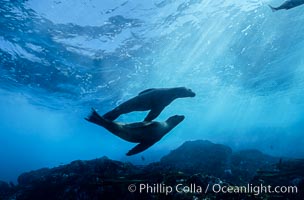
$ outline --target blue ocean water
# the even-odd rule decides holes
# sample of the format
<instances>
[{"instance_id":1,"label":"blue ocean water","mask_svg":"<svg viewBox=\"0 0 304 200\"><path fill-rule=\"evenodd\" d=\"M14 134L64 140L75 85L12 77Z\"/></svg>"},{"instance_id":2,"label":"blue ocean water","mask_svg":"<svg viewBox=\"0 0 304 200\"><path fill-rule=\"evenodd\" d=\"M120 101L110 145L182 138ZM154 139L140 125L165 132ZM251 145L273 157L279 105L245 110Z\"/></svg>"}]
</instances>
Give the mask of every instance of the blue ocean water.
<instances>
[{"instance_id":1,"label":"blue ocean water","mask_svg":"<svg viewBox=\"0 0 304 200\"><path fill-rule=\"evenodd\" d=\"M304 7L300 6L291 10L272 12L267 4L280 5L283 1L271 0L156 0L152 1L128 0L103 1L93 0L40 0L0 0L0 150L0 180L15 181L20 173L35 169L60 165L79 159L92 159L103 156L118 160L128 161L138 164L145 164L155 161L187 140L204 139L228 145L235 149L255 148L271 155L283 157L304 157L303 129L304 125L304 25ZM175 114L182 114L187 117L183 122L159 142L143 153L130 157L125 156L126 152L135 145L116 137L104 129L84 120L93 106L102 114L106 112L145 89L156 87L176 87L185 86L196 92L196 98L179 99L175 101L163 111L157 120L162 121ZM130 122L141 121L147 113L141 112L121 116L117 121Z\"/></svg>"}]
</instances>

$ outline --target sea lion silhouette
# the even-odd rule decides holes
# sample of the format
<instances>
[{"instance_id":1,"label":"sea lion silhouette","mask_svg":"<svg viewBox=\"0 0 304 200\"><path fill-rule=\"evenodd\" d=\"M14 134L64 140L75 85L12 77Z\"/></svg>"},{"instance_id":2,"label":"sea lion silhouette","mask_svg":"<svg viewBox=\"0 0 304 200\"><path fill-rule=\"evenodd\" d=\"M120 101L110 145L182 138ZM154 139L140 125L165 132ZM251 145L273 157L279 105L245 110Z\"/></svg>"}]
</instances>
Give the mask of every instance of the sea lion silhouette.
<instances>
[{"instance_id":1,"label":"sea lion silhouette","mask_svg":"<svg viewBox=\"0 0 304 200\"><path fill-rule=\"evenodd\" d=\"M167 106L173 101L178 98L193 97L196 95L192 90L185 87L177 87L175 88L153 88L145 90L141 92L136 96L125 102L121 104L114 109L107 113L103 115L104 118L112 121L119 117L122 113L123 114L129 113L135 111L144 111L151 110L143 121L151 121L157 117L161 113L163 109Z\"/></svg>"},{"instance_id":2,"label":"sea lion silhouette","mask_svg":"<svg viewBox=\"0 0 304 200\"><path fill-rule=\"evenodd\" d=\"M270 5L269 6L273 12L280 10L285 9L287 10L301 5L304 4L304 0L288 0L286 1L281 5L277 7L274 7Z\"/></svg>"},{"instance_id":3,"label":"sea lion silhouette","mask_svg":"<svg viewBox=\"0 0 304 200\"><path fill-rule=\"evenodd\" d=\"M176 115L169 118L164 122L158 122L154 121L148 122L142 122L126 124L110 121L102 117L92 108L92 112L88 118L84 118L88 121L94 123L103 127L115 135L129 142L140 143L130 150L126 155L130 156L141 152L147 149L157 142L165 135L169 132L181 122L186 118L183 116Z\"/></svg>"}]
</instances>

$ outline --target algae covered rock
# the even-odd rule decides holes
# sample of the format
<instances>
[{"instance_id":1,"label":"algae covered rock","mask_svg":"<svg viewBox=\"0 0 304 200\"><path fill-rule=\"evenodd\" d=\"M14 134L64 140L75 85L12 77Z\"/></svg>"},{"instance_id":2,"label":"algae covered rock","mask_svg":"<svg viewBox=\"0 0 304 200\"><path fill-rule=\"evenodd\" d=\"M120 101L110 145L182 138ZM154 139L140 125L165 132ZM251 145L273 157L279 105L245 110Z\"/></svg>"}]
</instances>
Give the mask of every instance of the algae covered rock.
<instances>
[{"instance_id":1,"label":"algae covered rock","mask_svg":"<svg viewBox=\"0 0 304 200\"><path fill-rule=\"evenodd\" d=\"M264 168L268 168L279 161L279 158L273 157L265 154L257 150L251 149L253 150L243 150L236 152L235 151L231 157L230 166L231 164L231 175L229 178L232 182L239 181L243 183L250 181L256 174L257 170Z\"/></svg>"},{"instance_id":2,"label":"algae covered rock","mask_svg":"<svg viewBox=\"0 0 304 200\"><path fill-rule=\"evenodd\" d=\"M178 148L174 150L166 156L163 157L160 162L161 164L172 167L176 169L184 171L184 172L197 173L201 172L206 174L218 176L223 176L227 167L229 163L229 159L232 153L231 148L224 145L219 144L215 144L211 142L204 140L199 140L193 141L186 142Z\"/></svg>"},{"instance_id":3,"label":"algae covered rock","mask_svg":"<svg viewBox=\"0 0 304 200\"><path fill-rule=\"evenodd\" d=\"M93 199L100 199L100 197L107 197L114 196L118 198L122 198L127 194L133 198L126 189L129 182L126 177L131 174L136 174L136 167L131 164L111 160L105 157L102 158L88 161L74 161L70 164L64 165L50 169L47 168L26 173L19 176L18 181L19 185L18 186L17 199Z\"/></svg>"},{"instance_id":4,"label":"algae covered rock","mask_svg":"<svg viewBox=\"0 0 304 200\"><path fill-rule=\"evenodd\" d=\"M0 181L0 199L7 199L14 193L15 189L13 184L10 184L3 181Z\"/></svg>"}]
</instances>

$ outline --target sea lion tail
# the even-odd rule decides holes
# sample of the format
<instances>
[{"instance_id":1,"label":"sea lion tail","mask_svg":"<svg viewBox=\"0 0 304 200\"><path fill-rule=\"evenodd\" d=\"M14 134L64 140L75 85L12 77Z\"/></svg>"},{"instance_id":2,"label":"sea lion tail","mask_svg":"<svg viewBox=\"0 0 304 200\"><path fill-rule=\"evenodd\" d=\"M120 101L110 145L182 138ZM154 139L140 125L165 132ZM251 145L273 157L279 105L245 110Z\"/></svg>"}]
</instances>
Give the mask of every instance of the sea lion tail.
<instances>
[{"instance_id":1,"label":"sea lion tail","mask_svg":"<svg viewBox=\"0 0 304 200\"><path fill-rule=\"evenodd\" d=\"M272 12L276 12L278 9L270 5L267 5L271 8Z\"/></svg>"},{"instance_id":2,"label":"sea lion tail","mask_svg":"<svg viewBox=\"0 0 304 200\"><path fill-rule=\"evenodd\" d=\"M105 125L107 122L107 120L102 117L97 113L95 109L92 108L92 111L90 115L86 118L85 119L90 122L94 123L101 126L105 126Z\"/></svg>"}]
</instances>

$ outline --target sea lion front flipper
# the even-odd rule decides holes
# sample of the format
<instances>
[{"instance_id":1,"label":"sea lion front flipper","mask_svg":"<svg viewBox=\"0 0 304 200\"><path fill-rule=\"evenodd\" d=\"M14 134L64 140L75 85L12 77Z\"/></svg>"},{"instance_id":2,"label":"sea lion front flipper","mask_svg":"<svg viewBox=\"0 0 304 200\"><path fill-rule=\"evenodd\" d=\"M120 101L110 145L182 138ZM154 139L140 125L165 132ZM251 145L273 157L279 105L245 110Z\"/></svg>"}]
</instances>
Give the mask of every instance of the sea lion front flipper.
<instances>
[{"instance_id":1,"label":"sea lion front flipper","mask_svg":"<svg viewBox=\"0 0 304 200\"><path fill-rule=\"evenodd\" d=\"M164 108L165 107L157 107L159 108L154 108L150 110L150 111L144 120L145 121L151 121L155 119L155 118L159 116L159 115L162 111Z\"/></svg>"},{"instance_id":2,"label":"sea lion front flipper","mask_svg":"<svg viewBox=\"0 0 304 200\"><path fill-rule=\"evenodd\" d=\"M140 153L141 152L147 149L155 143L155 142L150 143L150 142L148 143L140 143L130 150L126 155L129 156Z\"/></svg>"}]
</instances>

